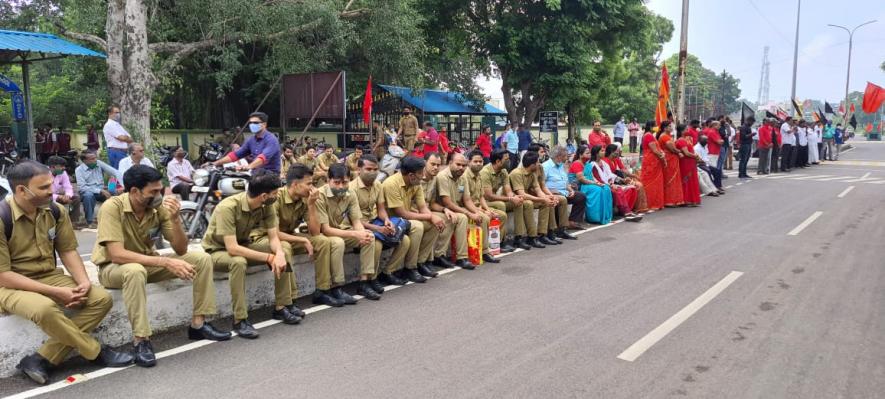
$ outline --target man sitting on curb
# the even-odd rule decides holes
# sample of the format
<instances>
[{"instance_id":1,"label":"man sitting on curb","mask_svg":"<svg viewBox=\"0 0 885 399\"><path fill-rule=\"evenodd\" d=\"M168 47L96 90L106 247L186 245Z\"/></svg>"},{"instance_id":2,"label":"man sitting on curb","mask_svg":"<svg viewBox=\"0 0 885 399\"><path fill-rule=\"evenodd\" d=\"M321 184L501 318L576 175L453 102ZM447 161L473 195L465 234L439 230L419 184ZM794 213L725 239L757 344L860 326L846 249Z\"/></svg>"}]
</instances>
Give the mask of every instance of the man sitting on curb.
<instances>
[{"instance_id":1,"label":"man sitting on curb","mask_svg":"<svg viewBox=\"0 0 885 399\"><path fill-rule=\"evenodd\" d=\"M505 210L502 210L491 207L486 201L483 194L482 180L480 174L483 167L483 154L478 150L474 150L467 155L468 159L468 167L464 173L469 185L469 191L472 202L478 209L493 218L499 219L501 232L500 253L507 253L512 252L515 250L504 238L504 226L506 226L508 216ZM488 229L485 229L483 237L483 243L484 253L488 253L489 249L488 238Z\"/></svg>"},{"instance_id":2,"label":"man sitting on curb","mask_svg":"<svg viewBox=\"0 0 885 399\"><path fill-rule=\"evenodd\" d=\"M526 221L533 221L533 203L514 193L511 187L508 173L506 168L509 163L507 151L501 149L491 152L490 162L482 168L479 174L482 182L483 197L488 203L489 207L505 212L513 212L514 222L513 235L514 233L513 246L525 250L529 250L533 247L528 244Z\"/></svg>"},{"instance_id":3,"label":"man sitting on curb","mask_svg":"<svg viewBox=\"0 0 885 399\"><path fill-rule=\"evenodd\" d=\"M467 260L467 224L468 220L465 214L455 212L442 205L438 186L441 157L436 153L426 153L425 158L426 163L421 184L431 211L439 217L443 218L446 223L445 229L440 233L439 237L433 245L433 258L432 265L447 268L458 266L462 268L472 270L476 266ZM457 250L456 256L459 261L452 263L446 255L450 247L450 240L454 234Z\"/></svg>"}]
</instances>

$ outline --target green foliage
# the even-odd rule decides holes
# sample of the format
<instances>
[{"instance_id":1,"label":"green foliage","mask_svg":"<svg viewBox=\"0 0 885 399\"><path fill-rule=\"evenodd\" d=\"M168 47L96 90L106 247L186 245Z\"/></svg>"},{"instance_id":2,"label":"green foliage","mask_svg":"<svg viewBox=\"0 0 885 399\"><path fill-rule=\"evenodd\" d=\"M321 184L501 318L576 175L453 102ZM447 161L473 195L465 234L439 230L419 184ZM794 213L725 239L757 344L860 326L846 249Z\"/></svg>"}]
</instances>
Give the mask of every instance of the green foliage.
<instances>
[{"instance_id":1,"label":"green foliage","mask_svg":"<svg viewBox=\"0 0 885 399\"><path fill-rule=\"evenodd\" d=\"M741 94L739 86L740 81L732 75L725 71L717 75L714 71L705 68L696 56L688 54L686 59L685 76L685 83L686 89L693 88L699 93L707 111L707 116L716 116L713 114L728 114L740 110L740 104L738 100ZM676 90L678 79L678 54L673 54L666 62L670 72L671 104L676 104Z\"/></svg>"}]
</instances>

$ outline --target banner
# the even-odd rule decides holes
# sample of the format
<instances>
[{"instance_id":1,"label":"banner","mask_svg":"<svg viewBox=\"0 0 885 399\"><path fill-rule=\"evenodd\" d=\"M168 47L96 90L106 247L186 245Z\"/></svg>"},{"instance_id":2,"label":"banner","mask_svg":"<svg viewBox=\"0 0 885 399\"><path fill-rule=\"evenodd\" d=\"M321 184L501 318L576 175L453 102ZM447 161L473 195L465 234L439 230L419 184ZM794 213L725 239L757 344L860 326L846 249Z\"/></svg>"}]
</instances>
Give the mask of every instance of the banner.
<instances>
[{"instance_id":1,"label":"banner","mask_svg":"<svg viewBox=\"0 0 885 399\"><path fill-rule=\"evenodd\" d=\"M667 119L667 104L669 100L669 93L670 89L669 76L665 62L662 67L661 82L659 90L659 95L655 115L655 120L657 125L660 126L663 121Z\"/></svg>"},{"instance_id":2,"label":"banner","mask_svg":"<svg viewBox=\"0 0 885 399\"><path fill-rule=\"evenodd\" d=\"M371 117L373 104L372 89L372 80L371 76L369 76L365 93L363 105L363 118L364 122L371 132L372 122Z\"/></svg>"}]
</instances>

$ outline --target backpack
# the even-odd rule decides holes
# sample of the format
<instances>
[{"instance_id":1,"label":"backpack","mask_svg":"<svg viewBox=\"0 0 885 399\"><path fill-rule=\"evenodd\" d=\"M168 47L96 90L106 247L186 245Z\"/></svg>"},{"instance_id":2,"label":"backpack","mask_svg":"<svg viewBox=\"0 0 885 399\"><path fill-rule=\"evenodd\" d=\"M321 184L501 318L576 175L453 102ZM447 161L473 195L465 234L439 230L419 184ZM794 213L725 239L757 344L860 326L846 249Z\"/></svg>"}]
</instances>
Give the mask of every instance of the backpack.
<instances>
[{"instance_id":1,"label":"backpack","mask_svg":"<svg viewBox=\"0 0 885 399\"><path fill-rule=\"evenodd\" d=\"M11 239L13 230L13 225L11 205L9 203L5 198L0 201L0 218L2 221L7 242ZM49 208L57 225L60 218L60 210L58 206L55 202L50 202Z\"/></svg>"}]
</instances>

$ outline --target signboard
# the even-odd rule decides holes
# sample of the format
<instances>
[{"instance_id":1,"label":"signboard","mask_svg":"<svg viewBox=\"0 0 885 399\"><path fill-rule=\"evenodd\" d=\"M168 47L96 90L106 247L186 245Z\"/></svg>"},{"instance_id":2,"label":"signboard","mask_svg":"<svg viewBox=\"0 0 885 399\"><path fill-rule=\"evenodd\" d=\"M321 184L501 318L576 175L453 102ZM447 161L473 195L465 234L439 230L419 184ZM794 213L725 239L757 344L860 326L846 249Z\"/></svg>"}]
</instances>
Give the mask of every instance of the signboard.
<instances>
[{"instance_id":1,"label":"signboard","mask_svg":"<svg viewBox=\"0 0 885 399\"><path fill-rule=\"evenodd\" d=\"M344 142L343 148L354 148L358 145L362 145L366 150L370 149L372 137L369 133L345 133L343 142Z\"/></svg>"},{"instance_id":2,"label":"signboard","mask_svg":"<svg viewBox=\"0 0 885 399\"><path fill-rule=\"evenodd\" d=\"M317 119L334 119L343 120L345 116L346 101L345 90L345 80L342 72L326 72L322 73L315 73L283 75L282 80L281 108L285 118L309 119L315 114Z\"/></svg>"},{"instance_id":3,"label":"signboard","mask_svg":"<svg viewBox=\"0 0 885 399\"><path fill-rule=\"evenodd\" d=\"M0 90L7 92L20 92L19 87L10 79L4 75L0 74Z\"/></svg>"},{"instance_id":4,"label":"signboard","mask_svg":"<svg viewBox=\"0 0 885 399\"><path fill-rule=\"evenodd\" d=\"M539 113L539 128L541 133L554 133L558 132L558 111L543 111Z\"/></svg>"},{"instance_id":5,"label":"signboard","mask_svg":"<svg viewBox=\"0 0 885 399\"><path fill-rule=\"evenodd\" d=\"M14 121L22 121L26 119L25 104L23 95L19 92L12 93L12 113Z\"/></svg>"}]
</instances>

